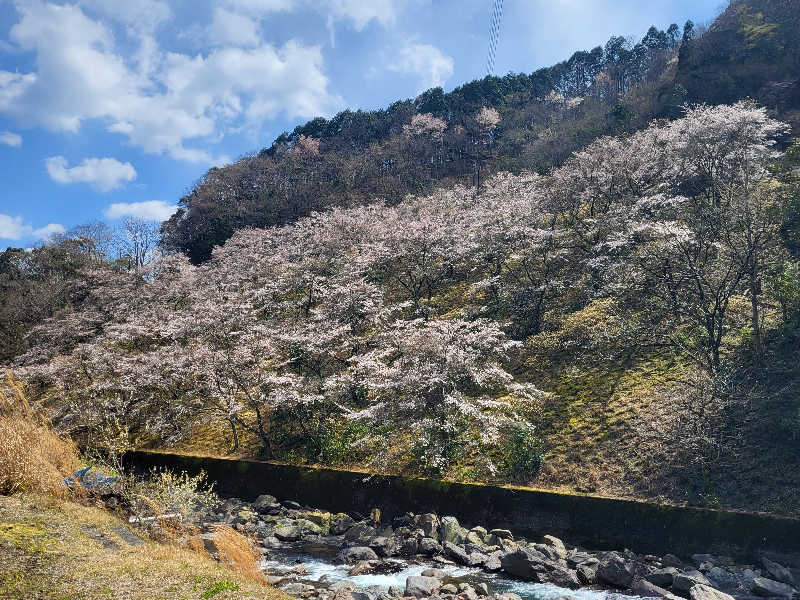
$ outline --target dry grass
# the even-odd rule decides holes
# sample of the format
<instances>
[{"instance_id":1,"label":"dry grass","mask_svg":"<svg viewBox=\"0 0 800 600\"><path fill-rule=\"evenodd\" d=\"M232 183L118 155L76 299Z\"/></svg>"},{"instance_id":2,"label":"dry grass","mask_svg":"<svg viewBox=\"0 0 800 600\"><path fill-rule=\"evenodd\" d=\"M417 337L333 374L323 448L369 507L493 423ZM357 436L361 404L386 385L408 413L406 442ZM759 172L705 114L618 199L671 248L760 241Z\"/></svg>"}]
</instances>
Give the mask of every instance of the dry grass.
<instances>
[{"instance_id":1,"label":"dry grass","mask_svg":"<svg viewBox=\"0 0 800 600\"><path fill-rule=\"evenodd\" d=\"M15 600L38 598L46 599L103 600L185 600L212 597L216 600L291 600L287 595L266 585L263 579L255 581L189 549L150 541L137 545L129 545L114 532L127 524L104 510L50 498L25 495L0 497L0 584L0 598ZM96 540L98 534L116 544L116 548L108 548Z\"/></svg>"},{"instance_id":2,"label":"dry grass","mask_svg":"<svg viewBox=\"0 0 800 600\"><path fill-rule=\"evenodd\" d=\"M0 493L31 492L60 496L66 492L63 482L65 477L70 476L78 465L78 455L76 445L71 441L60 437L52 430L47 421L30 406L24 394L21 384L8 374L4 385L0 385Z\"/></svg>"},{"instance_id":3,"label":"dry grass","mask_svg":"<svg viewBox=\"0 0 800 600\"><path fill-rule=\"evenodd\" d=\"M229 526L220 525L215 527L212 536L214 549L220 562L235 572L252 581L264 583L264 575L259 566L259 555L255 548L253 541L249 539ZM196 537L190 537L188 544L189 548L202 556L211 557L208 547Z\"/></svg>"}]
</instances>

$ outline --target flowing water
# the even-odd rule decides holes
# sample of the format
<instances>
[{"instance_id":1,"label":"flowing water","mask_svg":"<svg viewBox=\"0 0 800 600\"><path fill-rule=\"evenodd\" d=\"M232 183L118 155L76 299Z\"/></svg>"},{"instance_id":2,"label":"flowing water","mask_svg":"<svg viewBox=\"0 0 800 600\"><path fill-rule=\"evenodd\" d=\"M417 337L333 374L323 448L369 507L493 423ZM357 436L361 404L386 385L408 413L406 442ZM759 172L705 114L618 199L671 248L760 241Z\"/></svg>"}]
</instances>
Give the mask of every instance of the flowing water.
<instances>
[{"instance_id":1,"label":"flowing water","mask_svg":"<svg viewBox=\"0 0 800 600\"><path fill-rule=\"evenodd\" d=\"M344 579L350 580L362 589L370 588L384 591L392 586L404 589L407 577L421 574L426 568L439 568L445 571L455 583L467 582L471 584L486 583L491 593L500 592L514 592L526 600L548 600L561 596L569 595L581 600L631 600L633 597L609 591L590 589L571 590L548 584L531 583L508 578L500 574L487 573L480 569L426 562L396 561L399 570L392 573L370 574L351 576L347 574L352 565L335 564L334 560L339 548L318 544L302 544L269 549L270 555L261 563L270 575L280 576L284 575L291 576L298 581L313 585L329 584ZM307 573L300 575L292 575L291 570L301 564Z\"/></svg>"}]
</instances>

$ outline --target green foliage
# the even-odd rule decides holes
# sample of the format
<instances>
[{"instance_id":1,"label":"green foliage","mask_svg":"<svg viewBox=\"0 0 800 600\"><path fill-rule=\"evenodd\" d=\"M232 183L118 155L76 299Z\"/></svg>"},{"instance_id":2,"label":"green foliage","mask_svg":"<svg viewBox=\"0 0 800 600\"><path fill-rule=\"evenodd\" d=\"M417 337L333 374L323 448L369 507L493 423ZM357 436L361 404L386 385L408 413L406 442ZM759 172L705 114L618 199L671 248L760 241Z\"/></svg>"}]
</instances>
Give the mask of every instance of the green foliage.
<instances>
[{"instance_id":1,"label":"green foliage","mask_svg":"<svg viewBox=\"0 0 800 600\"><path fill-rule=\"evenodd\" d=\"M221 580L208 586L201 596L202 600L207 600L224 591L239 591L241 586L230 580Z\"/></svg>"},{"instance_id":2,"label":"green foliage","mask_svg":"<svg viewBox=\"0 0 800 600\"><path fill-rule=\"evenodd\" d=\"M513 428L504 446L507 466L513 477L519 480L529 480L535 477L540 471L544 461L545 448L542 439L536 435L534 428L522 424Z\"/></svg>"},{"instance_id":3,"label":"green foliage","mask_svg":"<svg viewBox=\"0 0 800 600\"><path fill-rule=\"evenodd\" d=\"M454 464L464 457L467 444L465 437L466 433L463 429L463 424L453 424L453 427L444 428L433 426L428 427L421 433L412 447L411 452L415 464L423 474L437 476L444 474Z\"/></svg>"}]
</instances>

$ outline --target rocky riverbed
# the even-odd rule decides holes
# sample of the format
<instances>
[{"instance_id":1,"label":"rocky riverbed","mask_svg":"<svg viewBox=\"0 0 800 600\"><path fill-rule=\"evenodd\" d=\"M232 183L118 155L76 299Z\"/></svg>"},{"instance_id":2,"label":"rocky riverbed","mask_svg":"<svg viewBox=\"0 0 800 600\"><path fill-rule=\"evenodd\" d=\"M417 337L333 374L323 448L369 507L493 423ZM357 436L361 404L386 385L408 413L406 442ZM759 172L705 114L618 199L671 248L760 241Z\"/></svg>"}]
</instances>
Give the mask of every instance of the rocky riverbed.
<instances>
[{"instance_id":1,"label":"rocky riverbed","mask_svg":"<svg viewBox=\"0 0 800 600\"><path fill-rule=\"evenodd\" d=\"M738 564L729 557L698 553L690 557L641 555L628 551L593 551L571 545L549 534L537 540L526 540L505 529L487 529L479 525L467 529L455 517L430 514L407 514L386 522L377 508L369 515L332 513L263 495L250 504L234 498L225 500L211 521L228 524L255 538L261 546L264 567L271 583L298 597L323 600L389 600L394 598L448 600L501 600L575 598L582 600L611 600L608 596L623 595L674 600L753 600L757 598L800 599L797 589L800 573L762 556L753 558L753 564ZM203 536L206 546L213 552L213 522Z\"/></svg>"}]
</instances>

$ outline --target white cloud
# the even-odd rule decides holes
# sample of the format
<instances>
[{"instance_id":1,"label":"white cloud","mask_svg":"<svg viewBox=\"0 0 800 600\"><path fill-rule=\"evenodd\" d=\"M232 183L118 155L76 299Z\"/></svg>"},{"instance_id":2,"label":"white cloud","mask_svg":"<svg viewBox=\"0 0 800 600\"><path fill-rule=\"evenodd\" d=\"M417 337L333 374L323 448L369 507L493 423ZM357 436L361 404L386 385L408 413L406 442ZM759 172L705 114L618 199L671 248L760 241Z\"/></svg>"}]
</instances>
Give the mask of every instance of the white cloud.
<instances>
[{"instance_id":1,"label":"white cloud","mask_svg":"<svg viewBox=\"0 0 800 600\"><path fill-rule=\"evenodd\" d=\"M81 5L102 15L113 19L140 31L151 31L172 17L171 11L167 3L159 0L80 0Z\"/></svg>"},{"instance_id":2,"label":"white cloud","mask_svg":"<svg viewBox=\"0 0 800 600\"><path fill-rule=\"evenodd\" d=\"M229 45L249 47L257 46L261 43L261 39L258 22L250 16L217 7L214 11L212 22L208 30L208 36L210 43L218 45Z\"/></svg>"},{"instance_id":3,"label":"white cloud","mask_svg":"<svg viewBox=\"0 0 800 600\"><path fill-rule=\"evenodd\" d=\"M125 182L133 181L137 175L135 170L131 163L127 162L123 163L113 158L85 158L81 164L70 168L64 156L55 156L46 159L45 163L48 173L53 180L62 184L87 183L97 190L103 192L108 192L118 188Z\"/></svg>"},{"instance_id":4,"label":"white cloud","mask_svg":"<svg viewBox=\"0 0 800 600\"><path fill-rule=\"evenodd\" d=\"M13 147L17 147L21 146L22 142L22 137L18 134L11 132L5 132L0 133L0 144L2 144Z\"/></svg>"},{"instance_id":5,"label":"white cloud","mask_svg":"<svg viewBox=\"0 0 800 600\"><path fill-rule=\"evenodd\" d=\"M446 80L454 73L454 62L452 58L444 54L435 45L407 42L401 49L396 60L388 66L391 71L419 76L420 80L420 91L439 86L443 86Z\"/></svg>"},{"instance_id":6,"label":"white cloud","mask_svg":"<svg viewBox=\"0 0 800 600\"><path fill-rule=\"evenodd\" d=\"M0 111L24 125L39 125L54 131L78 132L86 120L98 119L107 124L108 130L126 136L130 142L150 153L166 153L177 159L214 164L222 161L203 149L186 146L190 140L208 146L208 140L216 141L229 131L258 126L258 119L273 117L282 112L292 119L329 114L342 104L329 90L320 48L292 41L278 48L257 39L257 30L250 28L236 43L253 46L245 49L223 44L204 56L164 51L152 35L134 34L139 50L124 59L109 27L87 16L78 6L31 2L17 4L20 20L12 27L8 38L18 49L35 54L36 70L27 74L0 70ZM93 0L89 3L97 10L110 5L109 0ZM233 33L219 25L220 43ZM148 5L144 0L131 0L136 7ZM122 19L131 18L125 10Z\"/></svg>"},{"instance_id":7,"label":"white cloud","mask_svg":"<svg viewBox=\"0 0 800 600\"><path fill-rule=\"evenodd\" d=\"M390 27L396 22L397 14L404 7L408 0L226 0L225 5L232 10L254 16L263 17L276 12L291 12L303 8L310 8L327 17L329 21L338 20L349 21L356 31L361 31L373 20L385 27Z\"/></svg>"},{"instance_id":8,"label":"white cloud","mask_svg":"<svg viewBox=\"0 0 800 600\"><path fill-rule=\"evenodd\" d=\"M128 216L155 221L163 221L169 218L177 210L177 206L168 204L162 201L142 201L144 202L124 203L113 203L105 210L105 217L112 219L116 219Z\"/></svg>"},{"instance_id":9,"label":"white cloud","mask_svg":"<svg viewBox=\"0 0 800 600\"><path fill-rule=\"evenodd\" d=\"M363 30L370 21L375 20L385 27L389 27L395 23L397 14L397 8L404 3L397 0L328 0L327 5L330 14L335 18L349 20L357 31Z\"/></svg>"},{"instance_id":10,"label":"white cloud","mask_svg":"<svg viewBox=\"0 0 800 600\"><path fill-rule=\"evenodd\" d=\"M4 214L0 214L0 239L18 240L25 238L47 239L57 234L63 234L66 229L61 225L52 223L40 228L36 229L29 225L24 223L22 217L14 217Z\"/></svg>"}]
</instances>

